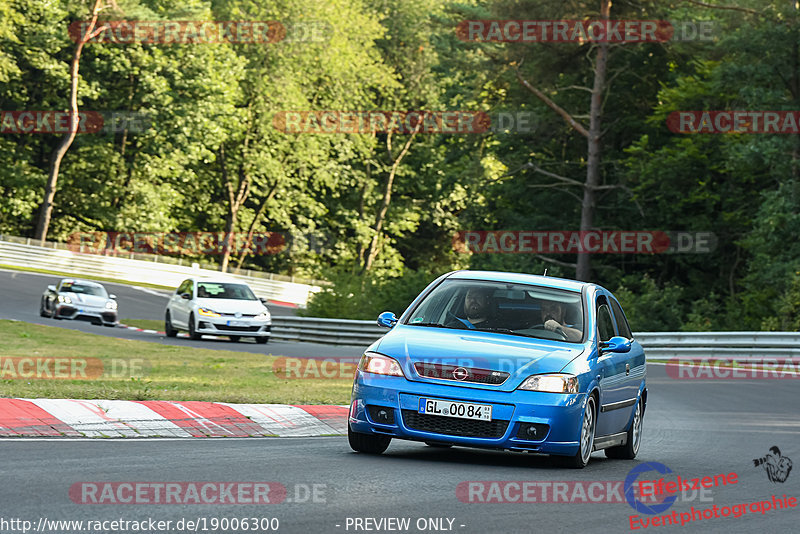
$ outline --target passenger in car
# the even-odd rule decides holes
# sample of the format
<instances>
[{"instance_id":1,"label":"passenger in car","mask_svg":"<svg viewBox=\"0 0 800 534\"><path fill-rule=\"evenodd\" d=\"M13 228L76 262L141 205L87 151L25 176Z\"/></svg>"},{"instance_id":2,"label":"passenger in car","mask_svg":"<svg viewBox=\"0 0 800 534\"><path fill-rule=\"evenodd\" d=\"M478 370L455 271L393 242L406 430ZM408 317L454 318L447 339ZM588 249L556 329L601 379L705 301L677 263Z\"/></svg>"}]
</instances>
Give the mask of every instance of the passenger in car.
<instances>
[{"instance_id":1,"label":"passenger in car","mask_svg":"<svg viewBox=\"0 0 800 534\"><path fill-rule=\"evenodd\" d=\"M580 341L582 337L582 331L578 329L567 326L567 310L565 304L554 300L546 300L542 299L540 301L543 324L544 328L548 330L561 333L566 341Z\"/></svg>"}]
</instances>

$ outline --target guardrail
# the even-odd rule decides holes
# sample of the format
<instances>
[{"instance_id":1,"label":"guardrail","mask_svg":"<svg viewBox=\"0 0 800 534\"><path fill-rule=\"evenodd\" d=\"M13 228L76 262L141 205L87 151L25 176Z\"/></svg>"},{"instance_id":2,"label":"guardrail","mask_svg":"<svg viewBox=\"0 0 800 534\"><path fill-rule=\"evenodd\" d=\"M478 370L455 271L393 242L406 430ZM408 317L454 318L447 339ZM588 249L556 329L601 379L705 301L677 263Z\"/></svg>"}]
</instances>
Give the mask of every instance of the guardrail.
<instances>
[{"instance_id":1,"label":"guardrail","mask_svg":"<svg viewBox=\"0 0 800 534\"><path fill-rule=\"evenodd\" d=\"M222 279L240 280L246 282L259 297L291 303L304 307L307 303L310 294L322 290L319 286L265 278L224 273L214 270L200 268L198 264L184 266L160 262L101 255L85 254L70 251L14 242L0 239L0 264L63 272L73 276L94 276L127 282L155 284L170 287L176 287L189 276L212 277Z\"/></svg>"},{"instance_id":2,"label":"guardrail","mask_svg":"<svg viewBox=\"0 0 800 534\"><path fill-rule=\"evenodd\" d=\"M772 357L776 358L800 357L800 333L790 332L659 332L655 333L635 333L634 337L644 346L648 360L667 359L680 356L689 358L708 357L734 357L739 358ZM273 316L273 338L277 340L296 341L342 345L368 345L389 331L372 321L368 321L299 317Z\"/></svg>"}]
</instances>

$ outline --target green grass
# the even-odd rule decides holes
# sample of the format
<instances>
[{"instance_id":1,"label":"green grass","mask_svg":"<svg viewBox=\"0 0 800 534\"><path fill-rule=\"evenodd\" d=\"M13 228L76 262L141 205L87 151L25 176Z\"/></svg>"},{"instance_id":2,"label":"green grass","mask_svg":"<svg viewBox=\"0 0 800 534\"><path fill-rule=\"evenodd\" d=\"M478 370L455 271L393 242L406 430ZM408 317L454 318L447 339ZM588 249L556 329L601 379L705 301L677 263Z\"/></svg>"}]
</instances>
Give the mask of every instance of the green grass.
<instances>
[{"instance_id":1,"label":"green grass","mask_svg":"<svg viewBox=\"0 0 800 534\"><path fill-rule=\"evenodd\" d=\"M159 400L192 400L243 403L327 404L348 404L352 377L329 379L290 379L275 375L273 364L277 358L271 355L201 349L190 346L171 346L141 341L118 339L66 329L0 319L0 338L3 342L0 357L0 397ZM110 370L113 364L137 362L142 372L117 374L125 376L104 376L94 379L29 379L9 378L7 358L96 358L103 362L103 369Z\"/></svg>"},{"instance_id":2,"label":"green grass","mask_svg":"<svg viewBox=\"0 0 800 534\"><path fill-rule=\"evenodd\" d=\"M64 272L60 271L8 265L0 264L0 268L5 269L23 272L46 274L68 278L78 278L103 282L117 283L127 285L172 291L176 288L173 287L141 282L133 282L90 275L79 275L77 276L73 273Z\"/></svg>"},{"instance_id":3,"label":"green grass","mask_svg":"<svg viewBox=\"0 0 800 534\"><path fill-rule=\"evenodd\" d=\"M158 331L164 331L164 321L160 320L140 319L120 319L118 322L125 325L143 329L150 329Z\"/></svg>"}]
</instances>

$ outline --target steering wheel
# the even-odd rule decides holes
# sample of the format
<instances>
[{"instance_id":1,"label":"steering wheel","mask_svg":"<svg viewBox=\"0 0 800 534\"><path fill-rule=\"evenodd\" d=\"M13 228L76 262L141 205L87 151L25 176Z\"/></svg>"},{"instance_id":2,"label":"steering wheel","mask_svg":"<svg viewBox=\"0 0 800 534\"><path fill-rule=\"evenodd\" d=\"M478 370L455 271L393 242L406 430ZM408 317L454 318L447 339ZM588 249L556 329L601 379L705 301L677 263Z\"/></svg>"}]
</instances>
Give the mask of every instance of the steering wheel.
<instances>
[{"instance_id":1,"label":"steering wheel","mask_svg":"<svg viewBox=\"0 0 800 534\"><path fill-rule=\"evenodd\" d=\"M563 329L559 327L558 329L554 330L550 330L545 328L544 323L541 323L527 327L529 328L533 328L547 330L547 331L556 333L560 335L565 342L569 338Z\"/></svg>"}]
</instances>

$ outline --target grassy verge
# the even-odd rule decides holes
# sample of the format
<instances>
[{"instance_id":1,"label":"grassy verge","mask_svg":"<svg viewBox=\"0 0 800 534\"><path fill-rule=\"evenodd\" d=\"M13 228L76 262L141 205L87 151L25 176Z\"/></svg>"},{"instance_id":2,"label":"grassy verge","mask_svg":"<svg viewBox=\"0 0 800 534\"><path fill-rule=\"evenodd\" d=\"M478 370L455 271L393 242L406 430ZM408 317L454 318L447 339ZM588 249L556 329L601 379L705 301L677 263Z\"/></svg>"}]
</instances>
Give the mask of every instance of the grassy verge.
<instances>
[{"instance_id":1,"label":"grassy verge","mask_svg":"<svg viewBox=\"0 0 800 534\"><path fill-rule=\"evenodd\" d=\"M202 349L189 346L170 346L140 341L119 339L65 329L12 321L0 320L2 348L0 355L0 397L153 400L193 400L227 402L303 404L348 404L352 378L320 379L281 378L281 369L272 366L278 358L258 354ZM89 370L99 359L105 374L96 379L54 379L8 378L21 369L19 358L74 358L89 362ZM114 374L110 370L136 363L135 376L128 370Z\"/></svg>"},{"instance_id":2,"label":"grassy verge","mask_svg":"<svg viewBox=\"0 0 800 534\"><path fill-rule=\"evenodd\" d=\"M150 329L158 331L164 331L164 321L160 320L136 319L120 319L119 322L125 325L143 329Z\"/></svg>"},{"instance_id":3,"label":"grassy verge","mask_svg":"<svg viewBox=\"0 0 800 534\"><path fill-rule=\"evenodd\" d=\"M64 272L60 271L8 265L0 264L0 268L5 269L23 272L27 272L45 274L64 277L65 278L77 278L102 282L106 282L157 289L173 291L175 287L139 282L133 282L89 275L76 275L73 273Z\"/></svg>"}]
</instances>

